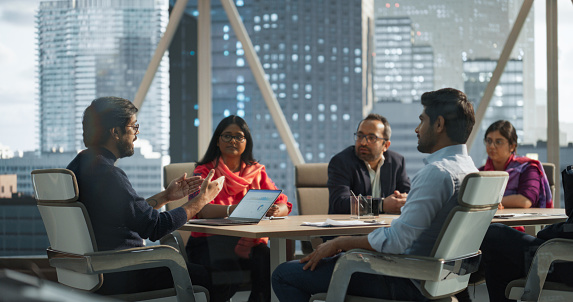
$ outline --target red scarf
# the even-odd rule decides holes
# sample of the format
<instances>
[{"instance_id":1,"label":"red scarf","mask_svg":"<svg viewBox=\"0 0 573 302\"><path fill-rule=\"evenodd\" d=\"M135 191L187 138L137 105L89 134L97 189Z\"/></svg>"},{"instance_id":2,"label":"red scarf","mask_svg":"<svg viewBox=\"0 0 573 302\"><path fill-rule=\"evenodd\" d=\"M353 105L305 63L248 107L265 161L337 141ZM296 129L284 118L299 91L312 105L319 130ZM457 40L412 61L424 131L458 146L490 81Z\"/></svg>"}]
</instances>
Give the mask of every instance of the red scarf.
<instances>
[{"instance_id":1,"label":"red scarf","mask_svg":"<svg viewBox=\"0 0 573 302\"><path fill-rule=\"evenodd\" d=\"M234 173L227 167L222 158L219 158L219 161L214 173L217 177L222 175L225 176L225 181L222 189L230 196L233 196L241 192L245 194L249 188L256 189L260 189L261 173L263 166L257 163L251 165L247 165L243 162L241 162L241 168L239 173ZM214 162L208 163L214 166Z\"/></svg>"}]
</instances>

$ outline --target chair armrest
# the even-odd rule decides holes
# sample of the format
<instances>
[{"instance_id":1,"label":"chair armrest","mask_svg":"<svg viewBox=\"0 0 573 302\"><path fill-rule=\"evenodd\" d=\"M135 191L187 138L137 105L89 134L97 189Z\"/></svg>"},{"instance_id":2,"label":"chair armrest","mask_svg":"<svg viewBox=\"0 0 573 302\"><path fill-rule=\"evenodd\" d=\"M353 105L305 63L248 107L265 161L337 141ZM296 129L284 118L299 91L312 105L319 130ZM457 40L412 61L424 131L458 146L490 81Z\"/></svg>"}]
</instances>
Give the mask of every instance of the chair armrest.
<instances>
[{"instance_id":1,"label":"chair armrest","mask_svg":"<svg viewBox=\"0 0 573 302\"><path fill-rule=\"evenodd\" d=\"M521 298L522 301L538 301L546 278L552 263L555 261L564 261L573 262L573 253L570 252L573 250L573 240L567 239L558 239L550 239L540 246L536 252L527 276L524 292Z\"/></svg>"},{"instance_id":2,"label":"chair armrest","mask_svg":"<svg viewBox=\"0 0 573 302\"><path fill-rule=\"evenodd\" d=\"M180 232L176 230L171 233L166 235L160 239L160 244L163 245L168 245L173 247L180 251L181 254L186 263L190 263L189 262L183 239Z\"/></svg>"},{"instance_id":3,"label":"chair armrest","mask_svg":"<svg viewBox=\"0 0 573 302\"><path fill-rule=\"evenodd\" d=\"M185 261L177 249L166 245L157 245L158 246L132 248L123 250L116 250L87 253L83 255L64 253L54 250L48 248L48 257L51 266L69 270L85 274L96 274L117 272L162 267L168 267L172 275L175 288L179 297L185 297L185 301L195 301L191 282Z\"/></svg>"},{"instance_id":4,"label":"chair armrest","mask_svg":"<svg viewBox=\"0 0 573 302\"><path fill-rule=\"evenodd\" d=\"M355 249L347 252L339 258L335 266L327 295L327 301L344 301L344 299L350 279L353 273L358 272L421 280L430 281L438 281L457 277L461 275L471 274L477 270L481 256L481 252L463 258L447 260L429 257L410 255L385 254L367 250Z\"/></svg>"}]
</instances>

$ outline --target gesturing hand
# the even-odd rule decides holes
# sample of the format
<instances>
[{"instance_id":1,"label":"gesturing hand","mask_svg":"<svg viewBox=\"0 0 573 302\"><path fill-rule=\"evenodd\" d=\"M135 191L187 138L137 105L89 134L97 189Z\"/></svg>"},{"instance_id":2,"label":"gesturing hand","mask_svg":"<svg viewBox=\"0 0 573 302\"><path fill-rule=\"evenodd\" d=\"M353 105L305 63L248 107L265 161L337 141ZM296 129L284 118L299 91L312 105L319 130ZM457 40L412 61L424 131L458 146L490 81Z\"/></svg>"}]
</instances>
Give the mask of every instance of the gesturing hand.
<instances>
[{"instance_id":1,"label":"gesturing hand","mask_svg":"<svg viewBox=\"0 0 573 302\"><path fill-rule=\"evenodd\" d=\"M222 176L217 179L212 181L213 176L215 171L212 169L207 176L203 181L201 185L201 190L199 194L208 202L212 200L218 195L221 190L223 186L224 180L224 176Z\"/></svg>"},{"instance_id":2,"label":"gesturing hand","mask_svg":"<svg viewBox=\"0 0 573 302\"><path fill-rule=\"evenodd\" d=\"M166 191L166 196L168 201L176 200L187 196L195 192L200 188L202 181L201 177L197 176L187 177L187 173L184 173L182 176L172 181L171 182L165 191Z\"/></svg>"}]
</instances>

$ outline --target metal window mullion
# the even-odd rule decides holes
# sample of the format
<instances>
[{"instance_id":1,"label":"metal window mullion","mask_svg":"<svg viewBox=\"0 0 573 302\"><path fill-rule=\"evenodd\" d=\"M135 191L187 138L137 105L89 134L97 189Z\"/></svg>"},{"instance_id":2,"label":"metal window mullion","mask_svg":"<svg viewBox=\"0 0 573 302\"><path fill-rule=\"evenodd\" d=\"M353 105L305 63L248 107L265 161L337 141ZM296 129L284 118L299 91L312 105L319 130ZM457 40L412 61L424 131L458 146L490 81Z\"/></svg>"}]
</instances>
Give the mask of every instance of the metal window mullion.
<instances>
[{"instance_id":1,"label":"metal window mullion","mask_svg":"<svg viewBox=\"0 0 573 302\"><path fill-rule=\"evenodd\" d=\"M255 79L271 115L281 138L294 165L304 163L304 160L300 151L296 146L296 142L292 134L290 127L287 122L273 91L266 77L258 56L254 50L251 40L232 0L220 0L223 6L229 19L231 25L238 39L242 44L248 64Z\"/></svg>"}]
</instances>

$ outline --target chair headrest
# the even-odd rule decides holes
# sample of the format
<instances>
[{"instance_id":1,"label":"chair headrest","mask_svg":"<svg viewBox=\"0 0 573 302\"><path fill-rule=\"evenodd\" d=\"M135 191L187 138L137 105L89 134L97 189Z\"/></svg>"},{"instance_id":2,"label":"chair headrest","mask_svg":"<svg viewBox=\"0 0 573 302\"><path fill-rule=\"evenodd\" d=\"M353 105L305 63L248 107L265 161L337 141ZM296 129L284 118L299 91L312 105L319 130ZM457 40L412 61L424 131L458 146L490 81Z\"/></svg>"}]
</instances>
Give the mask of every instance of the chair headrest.
<instances>
[{"instance_id":1,"label":"chair headrest","mask_svg":"<svg viewBox=\"0 0 573 302\"><path fill-rule=\"evenodd\" d=\"M326 187L328 179L328 163L308 163L304 164L299 164L295 165L295 182L296 187Z\"/></svg>"},{"instance_id":2,"label":"chair headrest","mask_svg":"<svg viewBox=\"0 0 573 302\"><path fill-rule=\"evenodd\" d=\"M69 203L77 201L79 195L79 191L76 178L73 172L67 169L42 169L32 171L32 180L36 199L38 203L44 202L55 203Z\"/></svg>"},{"instance_id":3,"label":"chair headrest","mask_svg":"<svg viewBox=\"0 0 573 302\"><path fill-rule=\"evenodd\" d=\"M174 163L164 166L163 171L164 172L163 177L163 187L166 189L172 180L182 176L185 173L187 173L187 178L193 175L194 170L196 166L196 162L185 162L183 163Z\"/></svg>"},{"instance_id":4,"label":"chair headrest","mask_svg":"<svg viewBox=\"0 0 573 302\"><path fill-rule=\"evenodd\" d=\"M460 188L458 199L458 204L467 207L497 207L504 193L508 178L508 173L504 171L481 171L466 175Z\"/></svg>"}]
</instances>

